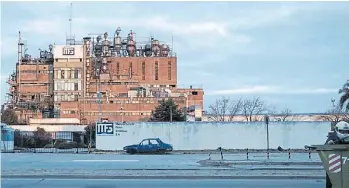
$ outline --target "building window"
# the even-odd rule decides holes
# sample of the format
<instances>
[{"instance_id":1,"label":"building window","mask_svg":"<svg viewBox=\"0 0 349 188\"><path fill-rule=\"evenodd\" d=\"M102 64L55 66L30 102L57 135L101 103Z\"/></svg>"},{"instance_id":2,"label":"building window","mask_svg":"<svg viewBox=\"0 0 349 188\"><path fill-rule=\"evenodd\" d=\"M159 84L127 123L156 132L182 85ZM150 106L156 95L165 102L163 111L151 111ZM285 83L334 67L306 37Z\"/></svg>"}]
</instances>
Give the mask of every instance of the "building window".
<instances>
[{"instance_id":1,"label":"building window","mask_svg":"<svg viewBox=\"0 0 349 188\"><path fill-rule=\"evenodd\" d=\"M129 79L133 78L132 77L132 62L129 62Z\"/></svg>"},{"instance_id":2,"label":"building window","mask_svg":"<svg viewBox=\"0 0 349 188\"><path fill-rule=\"evenodd\" d=\"M171 61L169 61L168 64L168 80L171 80L171 70L172 72L171 67Z\"/></svg>"},{"instance_id":3,"label":"building window","mask_svg":"<svg viewBox=\"0 0 349 188\"><path fill-rule=\"evenodd\" d=\"M82 58L80 58L80 62L82 62Z\"/></svg>"},{"instance_id":4,"label":"building window","mask_svg":"<svg viewBox=\"0 0 349 188\"><path fill-rule=\"evenodd\" d=\"M158 63L156 60L155 65L155 80L158 80Z\"/></svg>"},{"instance_id":5,"label":"building window","mask_svg":"<svg viewBox=\"0 0 349 188\"><path fill-rule=\"evenodd\" d=\"M74 95L74 101L78 101L78 97L80 97L78 95Z\"/></svg>"},{"instance_id":6,"label":"building window","mask_svg":"<svg viewBox=\"0 0 349 188\"><path fill-rule=\"evenodd\" d=\"M74 83L74 91L78 91L78 83Z\"/></svg>"},{"instance_id":7,"label":"building window","mask_svg":"<svg viewBox=\"0 0 349 188\"><path fill-rule=\"evenodd\" d=\"M71 77L71 72L72 74L71 70L67 70L67 79L70 79Z\"/></svg>"},{"instance_id":8,"label":"building window","mask_svg":"<svg viewBox=\"0 0 349 188\"><path fill-rule=\"evenodd\" d=\"M117 63L116 70L118 76L120 71L120 66L118 61Z\"/></svg>"},{"instance_id":9,"label":"building window","mask_svg":"<svg viewBox=\"0 0 349 188\"><path fill-rule=\"evenodd\" d=\"M145 63L143 60L142 65L142 80L145 80Z\"/></svg>"},{"instance_id":10,"label":"building window","mask_svg":"<svg viewBox=\"0 0 349 188\"><path fill-rule=\"evenodd\" d=\"M61 70L61 79L65 79L65 71L63 70Z\"/></svg>"},{"instance_id":11,"label":"building window","mask_svg":"<svg viewBox=\"0 0 349 188\"><path fill-rule=\"evenodd\" d=\"M74 73L74 79L78 79L78 75L79 71L77 70L75 70Z\"/></svg>"}]
</instances>

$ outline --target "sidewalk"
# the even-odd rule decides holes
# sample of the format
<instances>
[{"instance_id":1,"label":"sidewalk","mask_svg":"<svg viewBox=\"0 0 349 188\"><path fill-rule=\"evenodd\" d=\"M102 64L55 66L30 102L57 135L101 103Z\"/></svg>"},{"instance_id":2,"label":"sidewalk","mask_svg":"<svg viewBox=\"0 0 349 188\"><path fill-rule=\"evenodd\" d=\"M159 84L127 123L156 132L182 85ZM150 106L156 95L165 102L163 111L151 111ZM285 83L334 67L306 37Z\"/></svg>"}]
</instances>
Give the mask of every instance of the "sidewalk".
<instances>
[{"instance_id":1,"label":"sidewalk","mask_svg":"<svg viewBox=\"0 0 349 188\"><path fill-rule=\"evenodd\" d=\"M179 178L179 177L191 179L196 178L207 178L250 179L248 178L256 179L260 178L261 179L269 178L273 179L293 179L297 178L306 179L321 179L325 178L325 171L320 169L314 170L283 170L281 169L277 170L253 169L255 170L237 169L208 169L186 170L181 169L175 170L158 170L160 169L152 170L141 169L131 170L116 170L106 169L92 170L94 171L83 169L52 169L48 170L38 169L32 169L28 170L6 170L2 172L2 178L77 178L85 178L92 179L97 178L101 179L116 178L120 179L137 178L157 178L155 179L164 178Z\"/></svg>"}]
</instances>

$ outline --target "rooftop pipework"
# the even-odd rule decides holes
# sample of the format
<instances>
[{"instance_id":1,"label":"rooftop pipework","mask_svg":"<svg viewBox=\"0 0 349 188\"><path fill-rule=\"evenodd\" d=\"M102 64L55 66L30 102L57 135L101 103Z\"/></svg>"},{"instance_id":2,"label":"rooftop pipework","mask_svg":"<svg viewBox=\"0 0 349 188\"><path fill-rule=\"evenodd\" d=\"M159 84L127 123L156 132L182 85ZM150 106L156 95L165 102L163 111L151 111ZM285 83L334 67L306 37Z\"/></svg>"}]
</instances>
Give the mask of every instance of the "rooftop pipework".
<instances>
[{"instance_id":1,"label":"rooftop pipework","mask_svg":"<svg viewBox=\"0 0 349 188\"><path fill-rule=\"evenodd\" d=\"M164 42L158 40L151 36L149 41L136 41L136 34L131 29L126 38L120 36L121 30L119 26L115 32L113 38L108 40L108 34L106 31L104 34L104 38L102 42L102 37L103 36L99 35L95 38L96 39L92 38L92 43L93 49L103 53L102 57L103 56L120 57L163 57L174 56L173 51L169 46L169 45Z\"/></svg>"}]
</instances>

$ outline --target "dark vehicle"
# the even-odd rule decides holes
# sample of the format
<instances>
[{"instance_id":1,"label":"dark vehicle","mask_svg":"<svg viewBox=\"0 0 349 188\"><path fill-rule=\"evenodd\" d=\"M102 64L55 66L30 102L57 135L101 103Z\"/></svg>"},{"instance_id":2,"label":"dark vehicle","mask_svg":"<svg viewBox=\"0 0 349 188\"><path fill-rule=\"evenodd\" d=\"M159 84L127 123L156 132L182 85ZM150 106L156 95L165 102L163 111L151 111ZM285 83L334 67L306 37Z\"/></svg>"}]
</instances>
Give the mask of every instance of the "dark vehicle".
<instances>
[{"instance_id":1,"label":"dark vehicle","mask_svg":"<svg viewBox=\"0 0 349 188\"><path fill-rule=\"evenodd\" d=\"M316 150L318 153L326 171L326 188L345 188L349 187L349 156L349 123L342 121L337 123L333 131L328 133L328 138L325 144L323 145L305 146L309 149Z\"/></svg>"},{"instance_id":2,"label":"dark vehicle","mask_svg":"<svg viewBox=\"0 0 349 188\"><path fill-rule=\"evenodd\" d=\"M161 153L165 153L173 150L173 146L169 144L163 142L158 138L150 138L142 140L139 144L138 144L126 146L122 149L128 153L132 154L141 153L147 153L152 154Z\"/></svg>"}]
</instances>

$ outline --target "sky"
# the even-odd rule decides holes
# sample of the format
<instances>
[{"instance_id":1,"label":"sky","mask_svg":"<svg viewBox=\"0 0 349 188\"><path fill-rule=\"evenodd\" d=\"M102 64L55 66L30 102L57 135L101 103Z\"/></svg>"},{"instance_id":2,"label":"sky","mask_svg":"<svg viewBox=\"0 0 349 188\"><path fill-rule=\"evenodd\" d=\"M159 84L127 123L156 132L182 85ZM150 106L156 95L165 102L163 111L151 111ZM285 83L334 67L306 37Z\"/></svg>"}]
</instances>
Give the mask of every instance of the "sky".
<instances>
[{"instance_id":1,"label":"sky","mask_svg":"<svg viewBox=\"0 0 349 188\"><path fill-rule=\"evenodd\" d=\"M280 111L285 108L289 108L296 113L313 113L324 112L331 107L331 98L338 100L340 96L337 92L349 78L349 2L73 2L73 13L72 30L78 40L92 33L101 33L108 32L111 37L119 26L124 37L132 28L138 39L153 36L161 41L167 41L170 46L173 38L173 46L178 58L178 85L184 87L191 85L203 87L205 92L204 103L205 109L218 98L227 97L234 99L259 97L267 103L274 106ZM6 82L8 75L14 71L17 58L17 51L18 31L22 32L22 37L27 43L28 53L36 56L40 55L38 49L48 49L49 44L65 44L65 39L69 31L69 24L70 2L1 2L1 101L4 101L8 86Z\"/></svg>"}]
</instances>

